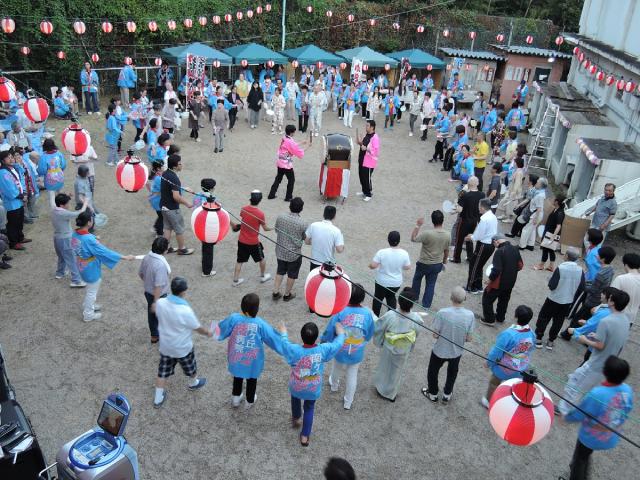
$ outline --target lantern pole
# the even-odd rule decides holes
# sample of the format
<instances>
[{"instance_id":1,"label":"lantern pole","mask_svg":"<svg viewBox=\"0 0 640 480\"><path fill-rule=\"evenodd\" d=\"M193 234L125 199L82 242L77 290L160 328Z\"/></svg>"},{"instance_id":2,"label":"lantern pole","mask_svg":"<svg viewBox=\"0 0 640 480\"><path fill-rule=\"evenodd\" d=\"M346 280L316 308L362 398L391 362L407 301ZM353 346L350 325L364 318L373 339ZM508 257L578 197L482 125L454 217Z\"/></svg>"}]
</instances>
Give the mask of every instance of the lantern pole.
<instances>
[{"instance_id":1,"label":"lantern pole","mask_svg":"<svg viewBox=\"0 0 640 480\"><path fill-rule=\"evenodd\" d=\"M281 51L285 50L286 28L286 0L282 0L282 28L281 47Z\"/></svg>"}]
</instances>

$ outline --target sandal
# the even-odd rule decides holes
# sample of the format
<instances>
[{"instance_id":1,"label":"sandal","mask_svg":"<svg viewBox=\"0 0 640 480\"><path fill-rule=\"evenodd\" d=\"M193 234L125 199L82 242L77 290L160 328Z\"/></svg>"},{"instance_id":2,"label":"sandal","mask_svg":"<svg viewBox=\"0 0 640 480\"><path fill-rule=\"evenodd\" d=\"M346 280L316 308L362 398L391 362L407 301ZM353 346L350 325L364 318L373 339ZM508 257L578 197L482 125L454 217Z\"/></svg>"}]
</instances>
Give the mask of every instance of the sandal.
<instances>
[{"instance_id":1,"label":"sandal","mask_svg":"<svg viewBox=\"0 0 640 480\"><path fill-rule=\"evenodd\" d=\"M556 271L555 270L555 268L547 267L545 270L552 272Z\"/></svg>"},{"instance_id":2,"label":"sandal","mask_svg":"<svg viewBox=\"0 0 640 480\"><path fill-rule=\"evenodd\" d=\"M540 266L541 265L533 265L532 268L533 270L540 271L545 270L545 269L544 265Z\"/></svg>"},{"instance_id":3,"label":"sandal","mask_svg":"<svg viewBox=\"0 0 640 480\"><path fill-rule=\"evenodd\" d=\"M303 447L308 447L309 445L309 437L305 437L306 439L306 441L303 441L303 435L299 435L300 443Z\"/></svg>"}]
</instances>

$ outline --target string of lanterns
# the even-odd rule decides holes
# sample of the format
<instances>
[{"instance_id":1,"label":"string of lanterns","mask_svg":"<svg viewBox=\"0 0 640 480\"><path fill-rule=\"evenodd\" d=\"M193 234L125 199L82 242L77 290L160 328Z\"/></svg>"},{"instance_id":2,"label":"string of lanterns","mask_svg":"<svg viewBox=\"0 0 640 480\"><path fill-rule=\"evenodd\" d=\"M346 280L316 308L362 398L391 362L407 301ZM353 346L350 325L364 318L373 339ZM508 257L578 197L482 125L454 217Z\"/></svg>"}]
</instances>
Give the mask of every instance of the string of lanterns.
<instances>
[{"instance_id":1,"label":"string of lanterns","mask_svg":"<svg viewBox=\"0 0 640 480\"><path fill-rule=\"evenodd\" d=\"M624 91L628 93L633 93L640 94L640 86L632 80L625 80L623 76L617 77L612 73L606 71L605 69L598 65L586 56L585 52L576 46L573 50L574 57L578 60L579 64L578 70L584 69L585 73L595 77L596 81L603 82L607 87L614 86L619 91Z\"/></svg>"},{"instance_id":2,"label":"string of lanterns","mask_svg":"<svg viewBox=\"0 0 640 480\"><path fill-rule=\"evenodd\" d=\"M577 145L587 158L593 165L599 166L600 160L582 138L577 138L576 141Z\"/></svg>"}]
</instances>

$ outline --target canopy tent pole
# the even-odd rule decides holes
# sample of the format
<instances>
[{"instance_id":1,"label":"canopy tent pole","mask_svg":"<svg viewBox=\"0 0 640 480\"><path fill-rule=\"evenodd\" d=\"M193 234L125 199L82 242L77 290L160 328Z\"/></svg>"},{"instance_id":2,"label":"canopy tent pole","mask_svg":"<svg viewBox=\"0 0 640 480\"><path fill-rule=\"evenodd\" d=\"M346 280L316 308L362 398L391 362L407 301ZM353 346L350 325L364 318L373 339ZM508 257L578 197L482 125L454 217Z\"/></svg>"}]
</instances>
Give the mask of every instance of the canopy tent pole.
<instances>
[{"instance_id":1,"label":"canopy tent pole","mask_svg":"<svg viewBox=\"0 0 640 480\"><path fill-rule=\"evenodd\" d=\"M282 5L282 30L281 47L281 51L285 50L286 28L286 0L283 0Z\"/></svg>"}]
</instances>

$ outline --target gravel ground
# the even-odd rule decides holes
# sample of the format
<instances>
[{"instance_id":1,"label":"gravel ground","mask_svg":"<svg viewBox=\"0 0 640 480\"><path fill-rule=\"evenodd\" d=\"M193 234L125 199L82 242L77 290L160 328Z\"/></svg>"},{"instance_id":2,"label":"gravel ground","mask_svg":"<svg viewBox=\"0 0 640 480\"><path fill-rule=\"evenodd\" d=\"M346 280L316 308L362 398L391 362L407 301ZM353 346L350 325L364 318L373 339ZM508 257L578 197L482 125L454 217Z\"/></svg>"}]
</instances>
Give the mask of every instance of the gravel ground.
<instances>
[{"instance_id":1,"label":"gravel ground","mask_svg":"<svg viewBox=\"0 0 640 480\"><path fill-rule=\"evenodd\" d=\"M377 398L371 383L379 352L371 345L361 368L357 394L351 411L342 410L341 394L331 394L327 388L317 406L310 448L302 448L289 424L288 366L270 350L266 355L266 368L259 381L257 406L249 413L230 408L231 378L226 369L225 346L197 335L195 342L199 371L210 381L202 391L188 392L181 372L170 380L165 408L152 409L153 387L158 358L157 348L149 343L142 286L137 276L138 262L123 262L105 273L98 300L103 306L103 320L86 325L81 318L82 291L68 288L67 281L54 280L55 258L49 214L41 199L41 218L25 230L33 240L26 252L15 252L14 268L1 274L0 305L0 336L10 375L19 399L31 419L48 459L53 462L59 446L93 426L103 398L114 389L126 394L134 407L126 437L138 452L142 479L319 479L326 458L336 455L349 459L362 479L416 478L461 479L555 478L567 475L577 427L556 422L547 437L528 449L510 446L495 435L479 402L490 374L480 359L465 352L452 402L447 406L430 404L420 393L433 340L427 332L420 335L396 403L392 404ZM379 168L374 172L374 198L369 204L358 200L357 161L352 168L351 197L339 207L335 223L344 232L346 249L338 259L351 277L373 290L373 275L366 267L377 249L385 247L388 230L401 231L403 245L416 260L419 248L408 241L416 219L456 196L440 167L426 162L433 150L432 135L426 144L408 136L408 119L401 120L392 131L379 130L382 144ZM289 206L280 199L265 200L275 172L275 154L279 140L264 121L257 131L241 120L234 132L227 133L225 153L214 154L209 125L202 132L203 143L191 142L185 129L175 137L183 152L182 184L197 188L202 177L215 177L220 200L235 214L247 202L250 190L257 188L266 193L262 206L270 223ZM301 325L313 319L323 328L327 320L309 315L302 296L302 280L295 286L299 297L287 305L270 299L271 284L259 284L257 266L248 263L242 272L247 281L240 289L230 286L236 251L236 236L232 232L215 250L215 278L201 278L199 248L192 257L168 256L174 273L190 280L188 299L203 322L221 318L238 309L242 295L255 290L262 299L261 316L273 324L283 319L297 342ZM110 217L108 225L99 232L103 243L125 254L145 254L154 238L149 229L154 218L144 193L130 194L117 187L113 170L98 162L96 185L96 206ZM324 204L318 192L319 141L296 166L296 193L306 201L302 216L309 221L320 220ZM535 351L532 362L547 373L542 379L558 390L561 380L580 363L582 348L559 341L555 351ZM540 253L524 252L525 266L513 293L508 315L521 303L529 304L536 314L545 298L548 274L531 270ZM593 454L593 478L627 478L640 467L636 449L623 442L615 450ZM438 281L434 308L447 307L450 288L466 281L466 265L451 265ZM102 160L106 157L103 117L81 117ZM633 369L629 382L637 391L639 357L637 328L624 352ZM486 354L497 332L479 324L471 349ZM325 114L324 132L356 133L343 127L331 112ZM615 266L621 271L621 253L637 249L638 245L612 234L619 253ZM640 415L636 411L624 430L634 440L640 439ZM269 272L275 273L274 246L265 241ZM480 297L471 297L467 306L480 314ZM73 165L66 174L66 190L72 191ZM124 146L133 142L133 128L128 125ZM65 124L53 121L57 139ZM187 232L188 246L198 247L195 237ZM361 119L353 121L363 132Z\"/></svg>"}]
</instances>

